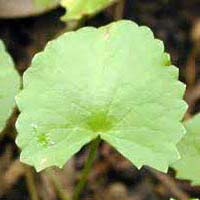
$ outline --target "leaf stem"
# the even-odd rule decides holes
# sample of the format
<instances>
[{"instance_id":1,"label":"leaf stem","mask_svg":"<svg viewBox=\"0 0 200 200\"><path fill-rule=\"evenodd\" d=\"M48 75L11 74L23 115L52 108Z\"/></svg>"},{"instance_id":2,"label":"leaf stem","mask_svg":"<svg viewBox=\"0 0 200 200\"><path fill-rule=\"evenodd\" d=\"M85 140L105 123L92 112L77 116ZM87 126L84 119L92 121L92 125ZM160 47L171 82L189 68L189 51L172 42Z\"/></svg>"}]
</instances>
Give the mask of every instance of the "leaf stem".
<instances>
[{"instance_id":1,"label":"leaf stem","mask_svg":"<svg viewBox=\"0 0 200 200\"><path fill-rule=\"evenodd\" d=\"M116 21L122 19L124 14L125 0L120 0L115 6L114 15L113 13L114 17L115 22Z\"/></svg>"},{"instance_id":2,"label":"leaf stem","mask_svg":"<svg viewBox=\"0 0 200 200\"><path fill-rule=\"evenodd\" d=\"M86 183L89 173L91 170L93 162L95 158L98 147L101 140L99 136L94 140L93 140L90 146L89 154L84 166L84 169L83 169L81 178L79 182L75 188L74 193L73 200L78 200L83 189Z\"/></svg>"}]
</instances>

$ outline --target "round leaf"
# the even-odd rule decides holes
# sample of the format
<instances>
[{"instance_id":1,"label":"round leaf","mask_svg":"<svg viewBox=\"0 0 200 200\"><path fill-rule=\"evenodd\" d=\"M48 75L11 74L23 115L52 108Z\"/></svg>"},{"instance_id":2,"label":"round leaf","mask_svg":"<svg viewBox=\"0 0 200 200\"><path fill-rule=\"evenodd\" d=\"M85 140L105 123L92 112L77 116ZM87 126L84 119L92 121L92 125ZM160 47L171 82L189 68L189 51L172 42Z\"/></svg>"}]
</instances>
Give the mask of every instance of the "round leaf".
<instances>
[{"instance_id":1,"label":"round leaf","mask_svg":"<svg viewBox=\"0 0 200 200\"><path fill-rule=\"evenodd\" d=\"M98 29L90 27L83 28L75 32L66 33L48 44L44 52L38 54L33 60L32 67L27 70L24 75L24 89L16 100L21 112L17 124L18 134L17 143L22 149L21 160L26 163L33 165L39 170L54 165L61 166L76 152L84 145L99 135L104 140L108 142L138 167L149 165L158 169L165 171L170 163L174 162L179 156L175 145L182 137L185 130L180 122L186 109L186 105L182 99L185 87L178 80L178 69L170 65L169 55L164 52L163 42L155 39L149 28L143 26L139 27L131 21L120 21Z\"/></svg>"}]
</instances>

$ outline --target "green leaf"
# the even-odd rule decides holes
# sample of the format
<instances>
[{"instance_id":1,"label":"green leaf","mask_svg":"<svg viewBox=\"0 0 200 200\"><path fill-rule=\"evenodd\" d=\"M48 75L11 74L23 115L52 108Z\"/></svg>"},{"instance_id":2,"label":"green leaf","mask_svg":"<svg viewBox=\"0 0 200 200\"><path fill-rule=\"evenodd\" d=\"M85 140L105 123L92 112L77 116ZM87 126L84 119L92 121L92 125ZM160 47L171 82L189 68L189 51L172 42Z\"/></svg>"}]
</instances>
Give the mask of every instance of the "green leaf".
<instances>
[{"instance_id":1,"label":"green leaf","mask_svg":"<svg viewBox=\"0 0 200 200\"><path fill-rule=\"evenodd\" d=\"M33 0L33 2L36 8L39 9L53 8L55 6L59 4L60 0Z\"/></svg>"},{"instance_id":2,"label":"green leaf","mask_svg":"<svg viewBox=\"0 0 200 200\"><path fill-rule=\"evenodd\" d=\"M172 165L177 171L177 176L178 178L187 179L192 181L192 184L200 184L200 114L199 114L190 120L185 122L185 125L187 132L186 136L184 137L178 145L178 147L181 157L181 159L177 161L174 165Z\"/></svg>"},{"instance_id":3,"label":"green leaf","mask_svg":"<svg viewBox=\"0 0 200 200\"><path fill-rule=\"evenodd\" d=\"M20 79L18 74L14 68L14 65L11 58L7 53L5 50L5 48L2 41L0 41L0 132L2 131L5 126L8 119L12 112L15 105L15 96L19 89L20 83Z\"/></svg>"},{"instance_id":4,"label":"green leaf","mask_svg":"<svg viewBox=\"0 0 200 200\"><path fill-rule=\"evenodd\" d=\"M198 200L200 199L196 199L190 198L192 199L187 199L190 200ZM177 200L172 198L171 198L170 200Z\"/></svg>"},{"instance_id":5,"label":"green leaf","mask_svg":"<svg viewBox=\"0 0 200 200\"><path fill-rule=\"evenodd\" d=\"M168 165L179 158L176 145L183 135L185 130L180 122L186 109L186 105L182 98L185 87L178 79L178 69L170 65L169 55L164 52L163 42L155 39L149 28L143 26L139 27L133 22L123 20L98 29L90 27L80 29L76 32L70 32L63 35L48 44L44 52L38 54L33 60L32 67L27 70L24 75L24 89L16 100L21 112L17 124L18 133L17 144L22 148L21 161L35 166L38 171L52 165L61 166L76 152L84 145L99 135L104 140L108 142L138 167L149 165L163 171L167 169Z\"/></svg>"},{"instance_id":6,"label":"green leaf","mask_svg":"<svg viewBox=\"0 0 200 200\"><path fill-rule=\"evenodd\" d=\"M65 21L75 20L78 20L85 16L92 15L104 9L117 1L115 0L77 0L61 0L61 5L67 10L66 15L61 18Z\"/></svg>"}]
</instances>

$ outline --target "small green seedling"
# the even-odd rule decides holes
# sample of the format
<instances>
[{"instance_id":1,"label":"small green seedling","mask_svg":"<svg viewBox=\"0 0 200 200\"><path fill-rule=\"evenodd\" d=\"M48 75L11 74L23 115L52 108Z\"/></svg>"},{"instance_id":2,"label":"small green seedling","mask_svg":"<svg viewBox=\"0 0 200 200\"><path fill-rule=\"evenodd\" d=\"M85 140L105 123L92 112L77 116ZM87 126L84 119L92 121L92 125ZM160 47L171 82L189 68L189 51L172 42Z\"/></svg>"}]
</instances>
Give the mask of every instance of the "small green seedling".
<instances>
[{"instance_id":1,"label":"small green seedling","mask_svg":"<svg viewBox=\"0 0 200 200\"><path fill-rule=\"evenodd\" d=\"M38 172L52 166L61 167L76 153L85 145L91 142L90 152L84 168L82 178L75 190L74 200L78 199L91 167L100 141L103 140L111 145L140 169L145 164L164 172L171 166L175 168L179 178L190 179L193 184L200 184L200 176L198 168L200 162L199 149L200 115L195 116L192 120L184 123L185 127L180 123L187 108L186 103L182 100L185 87L178 79L178 69L172 65L168 54L164 52L163 43L159 40L155 39L150 29L144 26L140 27L131 21L123 20L97 29L90 27L86 27L74 32L69 32L48 43L44 51L34 57L31 67L23 75L23 89L16 98L18 106L21 112L16 125L18 134L16 142L21 149L21 161L35 167ZM12 60L5 51L4 46L1 41L0 46L0 65L2 66L0 76L0 100L1 104L0 113L0 132L4 128L14 106L14 99L20 87L20 78L13 66ZM184 137L186 127L187 133Z\"/></svg>"},{"instance_id":2,"label":"small green seedling","mask_svg":"<svg viewBox=\"0 0 200 200\"><path fill-rule=\"evenodd\" d=\"M15 96L17 93L19 89L20 85L20 78L17 72L14 68L14 66L13 62L11 58L6 52L4 45L2 41L0 41L0 131L1 133L5 126L7 121L11 114L15 105Z\"/></svg>"},{"instance_id":3,"label":"small green seedling","mask_svg":"<svg viewBox=\"0 0 200 200\"><path fill-rule=\"evenodd\" d=\"M165 172L172 163L179 159L179 155L176 145L184 135L185 131L181 121L186 110L186 104L182 99L186 87L178 79L178 69L171 65L169 55L165 53L163 43L154 37L150 29L144 26L140 27L133 22L123 20L98 29L90 27L83 28L75 32L66 33L48 44L45 50L34 57L32 65L25 73L23 79L23 89L17 98L17 104L21 112L16 125L18 131L17 144L22 150L21 161L34 166L39 171L51 166L61 167L77 152L85 145L92 141L96 144L101 139L107 142L139 168L144 165L148 165Z\"/></svg>"},{"instance_id":4,"label":"small green seedling","mask_svg":"<svg viewBox=\"0 0 200 200\"><path fill-rule=\"evenodd\" d=\"M164 172L171 166L177 169L177 177L191 180L193 184L200 184L200 175L199 171L200 161L200 114L183 124L182 119L187 107L186 103L182 100L185 89L185 85L178 81L178 69L171 64L169 55L165 53L163 43L159 40L155 39L151 30L147 27L138 25L130 21L122 20L97 29L92 27L86 27L74 32L69 32L64 34L48 44L43 52L39 53L34 57L31 67L23 75L23 88L16 98L18 107L21 112L16 124L18 134L16 142L22 151L20 157L21 161L35 167L38 172L52 166L62 167L66 162L85 145L91 143L90 152L83 171L83 175L75 190L74 200L78 199L92 165L99 144L102 139L112 146L138 168L147 165ZM20 78L9 55L5 51L4 45L0 41L0 133L3 130L15 104L14 99L20 88ZM68 10L63 19L67 21L74 20L79 20L86 15L92 15L116 1L114 0L101 0L87 1L79 0L75 1L69 0L62 0L62 5ZM33 0L37 6L49 6L60 1L52 0Z\"/></svg>"}]
</instances>

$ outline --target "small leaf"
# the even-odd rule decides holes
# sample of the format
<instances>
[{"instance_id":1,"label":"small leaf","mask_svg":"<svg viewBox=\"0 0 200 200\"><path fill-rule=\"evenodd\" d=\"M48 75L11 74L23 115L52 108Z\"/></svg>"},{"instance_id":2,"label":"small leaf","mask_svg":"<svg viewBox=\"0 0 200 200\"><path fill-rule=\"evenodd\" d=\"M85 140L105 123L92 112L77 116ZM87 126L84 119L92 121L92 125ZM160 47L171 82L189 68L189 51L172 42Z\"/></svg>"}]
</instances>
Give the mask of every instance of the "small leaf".
<instances>
[{"instance_id":1,"label":"small leaf","mask_svg":"<svg viewBox=\"0 0 200 200\"><path fill-rule=\"evenodd\" d=\"M33 3L36 8L39 9L53 8L55 6L59 4L60 0L33 0Z\"/></svg>"},{"instance_id":2,"label":"small leaf","mask_svg":"<svg viewBox=\"0 0 200 200\"><path fill-rule=\"evenodd\" d=\"M0 41L0 132L2 131L5 126L6 122L11 114L13 110L15 103L15 96L17 93L19 89L20 85L20 78L18 74L14 68L14 65L11 58L5 50L5 48L2 41Z\"/></svg>"},{"instance_id":3,"label":"small leaf","mask_svg":"<svg viewBox=\"0 0 200 200\"><path fill-rule=\"evenodd\" d=\"M187 199L190 200L200 200L197 198L189 198L191 199ZM178 200L173 198L172 198L169 200Z\"/></svg>"},{"instance_id":4,"label":"small leaf","mask_svg":"<svg viewBox=\"0 0 200 200\"><path fill-rule=\"evenodd\" d=\"M61 0L61 5L66 8L67 11L65 16L64 16L61 18L65 21L76 20L78 20L85 16L92 15L104 9L109 6L113 3L117 1L115 0L77 0Z\"/></svg>"},{"instance_id":5,"label":"small leaf","mask_svg":"<svg viewBox=\"0 0 200 200\"><path fill-rule=\"evenodd\" d=\"M24 88L16 100L21 112L17 124L18 133L17 143L22 149L21 160L36 167L38 171L52 165L61 166L84 145L99 135L102 139L108 142L138 167L149 165L165 172L170 164L179 158L175 144L181 139L185 131L182 125L181 120L186 109L186 104L182 99L185 88L183 84L178 81L178 69L173 66L169 66L170 62L168 54L164 53L163 43L155 39L149 28L143 26L139 27L131 21L120 21L98 29L90 27L83 28L75 32L66 33L48 44L44 52L38 54L33 60L32 67L27 70L24 75Z\"/></svg>"},{"instance_id":6,"label":"small leaf","mask_svg":"<svg viewBox=\"0 0 200 200\"><path fill-rule=\"evenodd\" d=\"M187 133L185 136L178 145L178 147L181 157L181 159L176 162L172 167L174 167L177 171L177 177L179 178L191 180L194 185L198 184L199 186L200 182L200 114L198 114L190 120L184 123L187 131Z\"/></svg>"}]
</instances>

